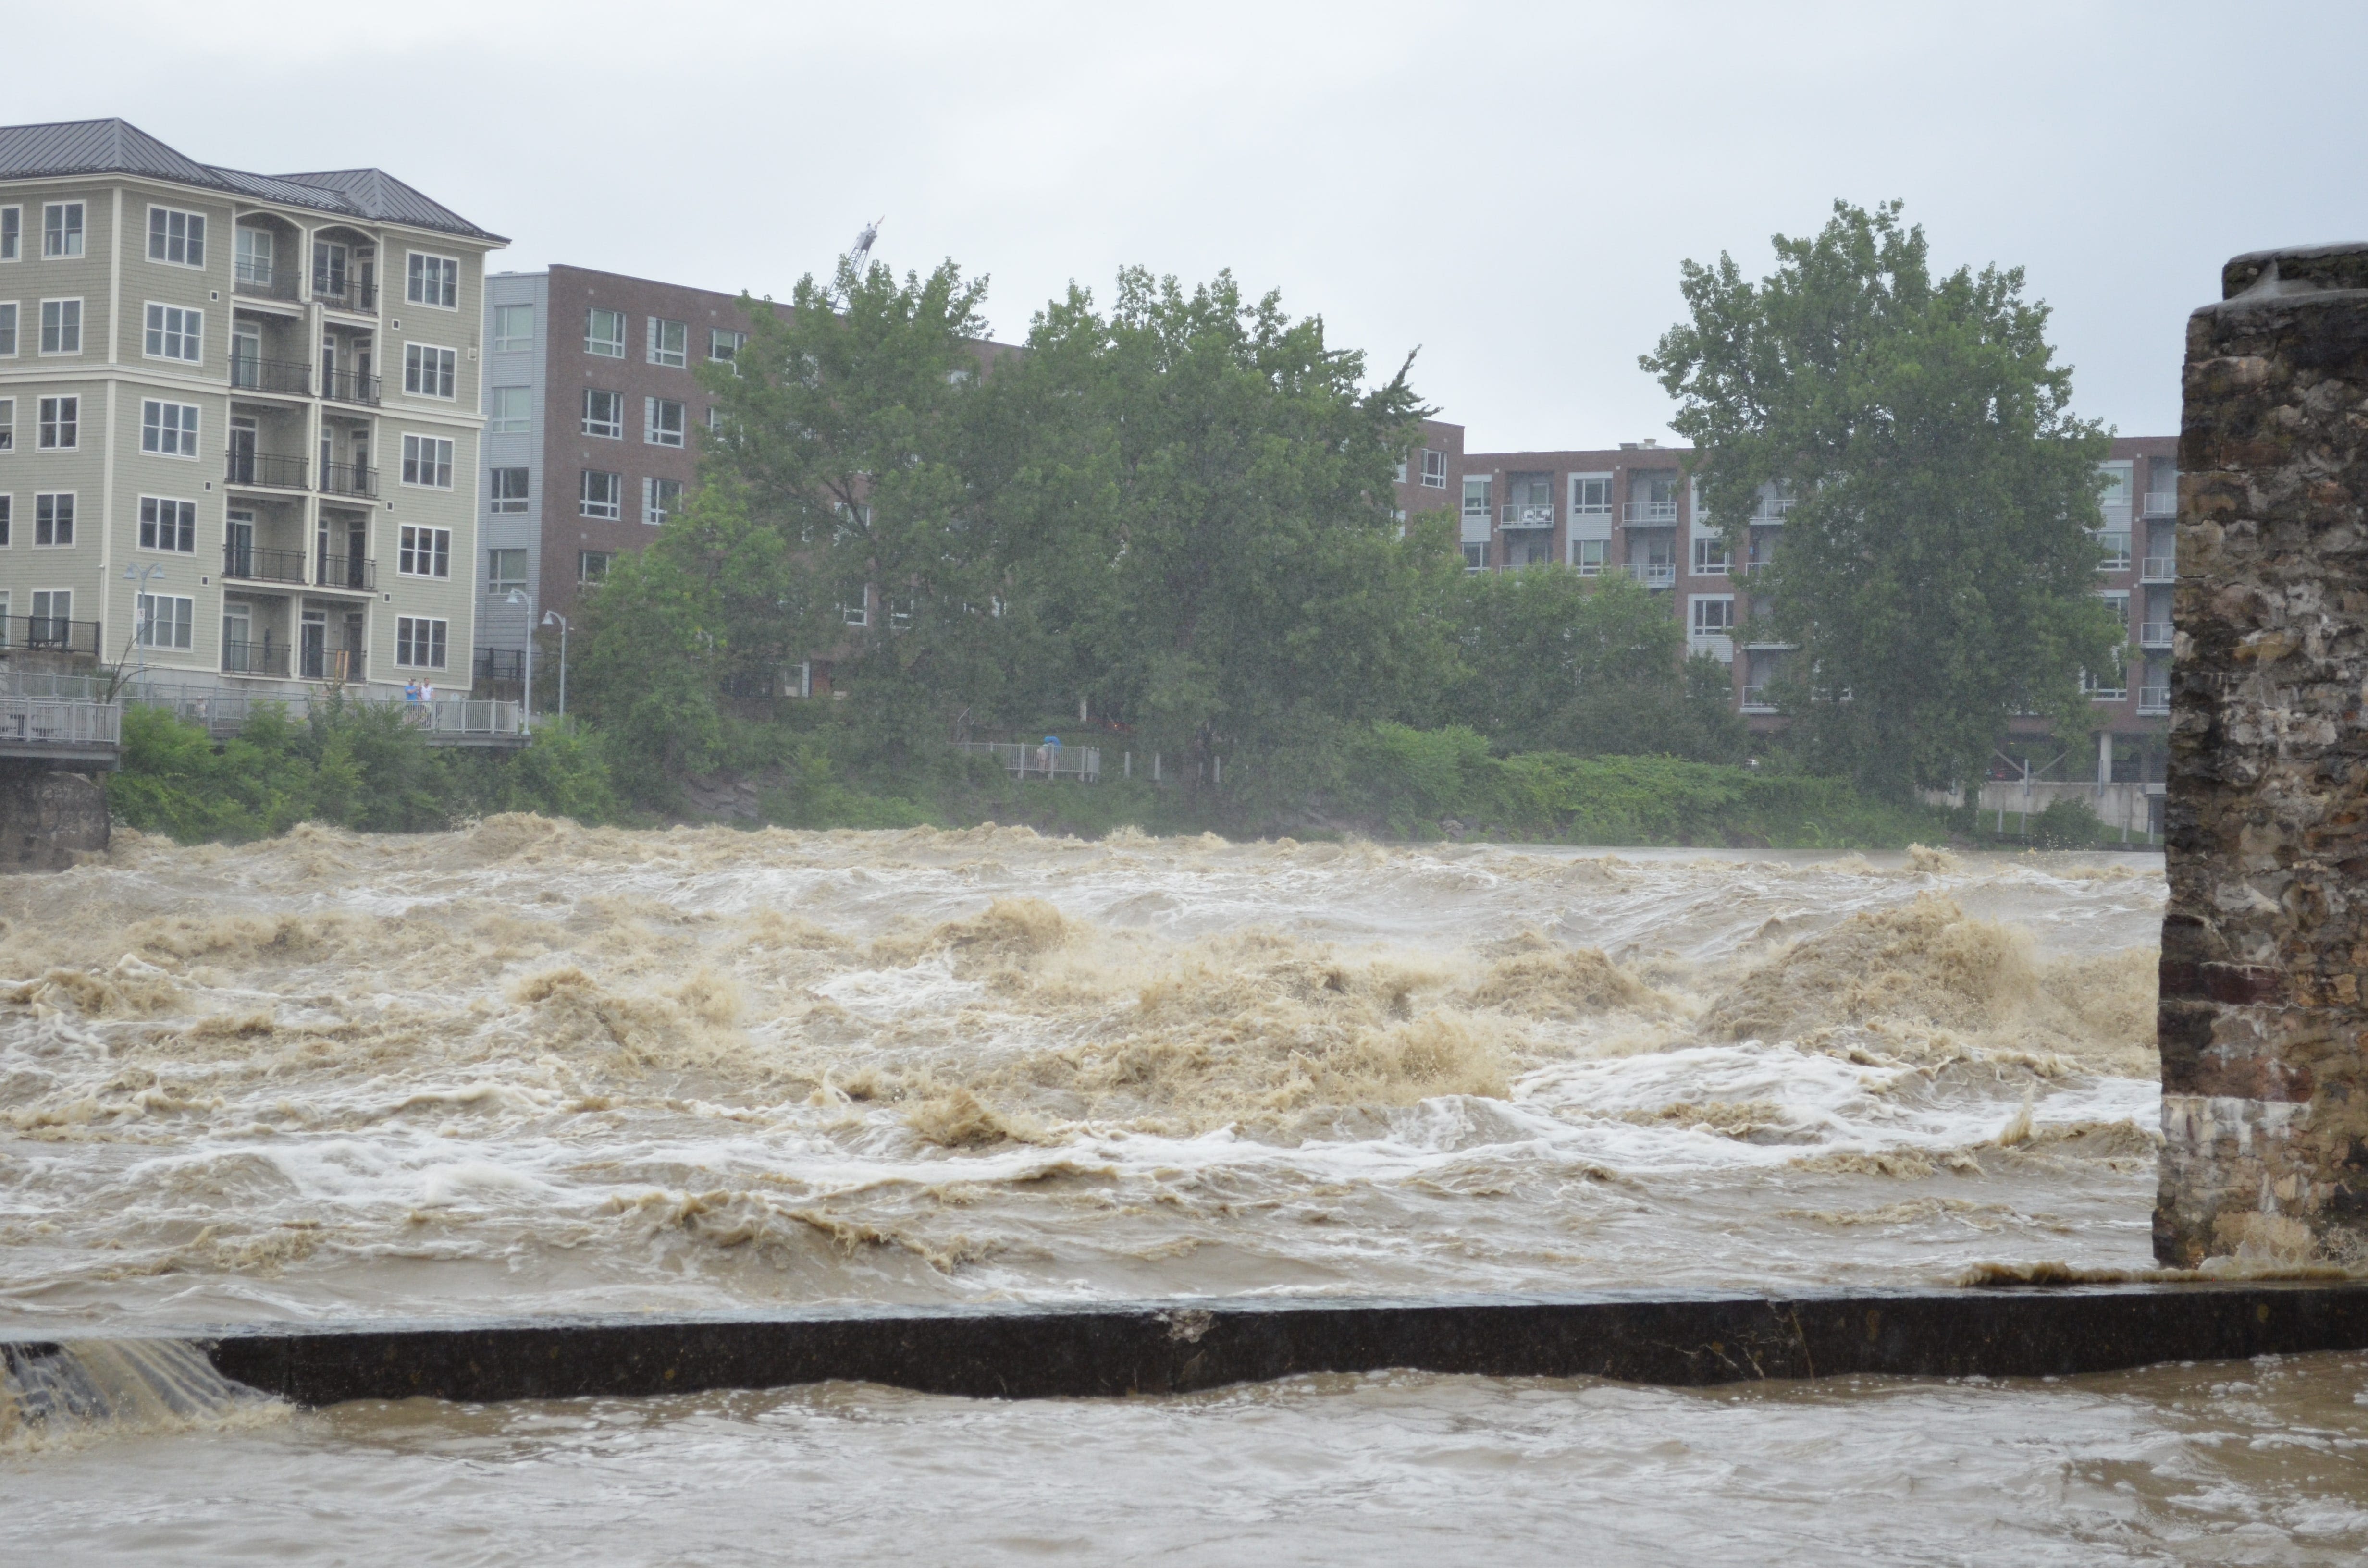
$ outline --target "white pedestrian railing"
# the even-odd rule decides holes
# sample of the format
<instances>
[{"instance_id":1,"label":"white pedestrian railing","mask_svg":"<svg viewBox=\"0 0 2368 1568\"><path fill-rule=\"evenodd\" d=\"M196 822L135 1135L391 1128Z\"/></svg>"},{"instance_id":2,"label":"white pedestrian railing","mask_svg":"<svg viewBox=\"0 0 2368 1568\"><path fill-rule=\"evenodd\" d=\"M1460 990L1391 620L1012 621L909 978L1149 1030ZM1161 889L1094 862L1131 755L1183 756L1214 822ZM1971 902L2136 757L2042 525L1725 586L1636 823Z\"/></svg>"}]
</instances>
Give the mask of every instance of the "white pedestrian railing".
<instances>
[{"instance_id":1,"label":"white pedestrian railing","mask_svg":"<svg viewBox=\"0 0 2368 1568\"><path fill-rule=\"evenodd\" d=\"M122 695L125 705L165 709L185 722L199 725L217 740L237 736L259 712L274 708L294 722L305 722L316 703L325 708L331 700L325 693L256 694L223 687L143 681L130 685ZM403 707L407 721L434 739L500 741L526 736L520 703L452 697L409 704L398 689L385 693L347 687L336 699L347 706Z\"/></svg>"},{"instance_id":2,"label":"white pedestrian railing","mask_svg":"<svg viewBox=\"0 0 2368 1568\"><path fill-rule=\"evenodd\" d=\"M1676 501L1630 501L1623 506L1623 521L1630 526L1660 525L1672 525L1677 521L1678 506Z\"/></svg>"},{"instance_id":3,"label":"white pedestrian railing","mask_svg":"<svg viewBox=\"0 0 2368 1568\"><path fill-rule=\"evenodd\" d=\"M1666 587L1673 585L1676 574L1674 562L1629 562L1624 569L1632 578L1651 587Z\"/></svg>"},{"instance_id":4,"label":"white pedestrian railing","mask_svg":"<svg viewBox=\"0 0 2368 1568\"><path fill-rule=\"evenodd\" d=\"M1501 509L1501 527L1511 528L1552 528L1554 523L1554 506L1550 504L1507 504Z\"/></svg>"},{"instance_id":5,"label":"white pedestrian railing","mask_svg":"<svg viewBox=\"0 0 2368 1568\"><path fill-rule=\"evenodd\" d=\"M0 746L23 747L95 748L120 744L121 709L118 703L63 698L20 695L0 695Z\"/></svg>"},{"instance_id":6,"label":"white pedestrian railing","mask_svg":"<svg viewBox=\"0 0 2368 1568\"><path fill-rule=\"evenodd\" d=\"M991 742L958 742L957 749L974 755L992 756L1018 778L1073 778L1085 782L1099 782L1102 758L1099 747Z\"/></svg>"}]
</instances>

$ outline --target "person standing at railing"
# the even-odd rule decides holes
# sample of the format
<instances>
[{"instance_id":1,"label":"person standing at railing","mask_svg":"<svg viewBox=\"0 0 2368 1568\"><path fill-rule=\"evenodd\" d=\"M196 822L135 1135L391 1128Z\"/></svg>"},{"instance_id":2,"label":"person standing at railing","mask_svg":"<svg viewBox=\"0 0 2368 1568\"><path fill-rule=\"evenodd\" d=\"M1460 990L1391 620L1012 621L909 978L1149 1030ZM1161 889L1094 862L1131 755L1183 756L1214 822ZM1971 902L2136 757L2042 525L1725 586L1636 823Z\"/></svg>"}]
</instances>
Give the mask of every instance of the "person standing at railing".
<instances>
[{"instance_id":1,"label":"person standing at railing","mask_svg":"<svg viewBox=\"0 0 2368 1568\"><path fill-rule=\"evenodd\" d=\"M1039 749L1039 757L1044 767L1045 777L1049 779L1056 776L1060 750L1062 744L1057 734L1047 734Z\"/></svg>"}]
</instances>

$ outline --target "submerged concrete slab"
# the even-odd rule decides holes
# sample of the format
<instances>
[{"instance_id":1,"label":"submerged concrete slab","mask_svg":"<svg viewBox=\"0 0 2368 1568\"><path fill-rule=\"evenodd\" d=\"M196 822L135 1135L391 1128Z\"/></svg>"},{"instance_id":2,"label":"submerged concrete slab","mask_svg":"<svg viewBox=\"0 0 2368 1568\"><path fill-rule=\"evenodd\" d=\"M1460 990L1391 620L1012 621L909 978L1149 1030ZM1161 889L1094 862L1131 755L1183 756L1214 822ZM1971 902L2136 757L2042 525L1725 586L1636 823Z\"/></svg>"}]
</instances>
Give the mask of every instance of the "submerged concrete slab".
<instances>
[{"instance_id":1,"label":"submerged concrete slab","mask_svg":"<svg viewBox=\"0 0 2368 1568\"><path fill-rule=\"evenodd\" d=\"M883 1310L764 1316L630 1317L238 1329L191 1336L225 1378L307 1405L417 1396L472 1402L772 1388L834 1380L871 1381L933 1393L1009 1398L1178 1393L1308 1373L1407 1369L1499 1376L1586 1376L1669 1386L1855 1375L2028 1377L2104 1371L2157 1362L2368 1348L2368 1285L2140 1285L1943 1291L1664 1296L1616 1293L1565 1299L1143 1303L1084 1307Z\"/></svg>"}]
</instances>

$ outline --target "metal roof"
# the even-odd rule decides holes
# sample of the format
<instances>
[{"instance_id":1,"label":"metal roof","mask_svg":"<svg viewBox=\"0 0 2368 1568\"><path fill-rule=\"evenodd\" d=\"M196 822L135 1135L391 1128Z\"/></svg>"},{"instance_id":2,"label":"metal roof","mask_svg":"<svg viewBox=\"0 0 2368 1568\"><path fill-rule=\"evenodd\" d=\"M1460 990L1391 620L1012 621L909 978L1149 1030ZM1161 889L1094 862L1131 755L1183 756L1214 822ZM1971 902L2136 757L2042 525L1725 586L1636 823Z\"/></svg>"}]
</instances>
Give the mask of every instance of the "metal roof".
<instances>
[{"instance_id":1,"label":"metal roof","mask_svg":"<svg viewBox=\"0 0 2368 1568\"><path fill-rule=\"evenodd\" d=\"M473 224L396 178L374 168L268 176L198 163L119 118L40 125L0 127L0 181L99 174L132 174L371 221L396 222L501 244L507 240Z\"/></svg>"}]
</instances>

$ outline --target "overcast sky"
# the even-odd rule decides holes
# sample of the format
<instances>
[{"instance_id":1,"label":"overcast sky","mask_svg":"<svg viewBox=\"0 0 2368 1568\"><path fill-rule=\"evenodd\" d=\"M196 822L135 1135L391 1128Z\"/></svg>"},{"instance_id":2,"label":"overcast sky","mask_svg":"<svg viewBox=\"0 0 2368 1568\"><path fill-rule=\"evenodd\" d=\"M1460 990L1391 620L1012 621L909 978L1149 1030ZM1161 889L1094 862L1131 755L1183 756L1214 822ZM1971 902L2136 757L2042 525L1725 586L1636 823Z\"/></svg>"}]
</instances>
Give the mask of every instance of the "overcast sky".
<instances>
[{"instance_id":1,"label":"overcast sky","mask_svg":"<svg viewBox=\"0 0 2368 1568\"><path fill-rule=\"evenodd\" d=\"M1226 267L1387 368L1419 344L1417 386L1482 449L1600 446L1665 432L1668 403L1634 362L1679 312L1678 262L1729 250L1754 274L1769 266L1768 235L1814 232L1835 199L1904 199L1942 261L2023 265L2088 413L2135 435L2176 430L2181 324L2237 251L2366 237L2368 5L2351 4L745 4L731 0L416 0L367 6L251 0L218 6L10 0L5 118L11 122L121 116L200 161L275 173L375 164L512 241L495 268L564 263L783 297L804 270L826 270L865 220L885 215L877 255L903 270L949 257L992 277L987 314L1005 339L1073 278L1104 296L1124 263L1199 280Z\"/></svg>"}]
</instances>

